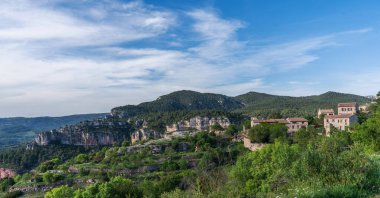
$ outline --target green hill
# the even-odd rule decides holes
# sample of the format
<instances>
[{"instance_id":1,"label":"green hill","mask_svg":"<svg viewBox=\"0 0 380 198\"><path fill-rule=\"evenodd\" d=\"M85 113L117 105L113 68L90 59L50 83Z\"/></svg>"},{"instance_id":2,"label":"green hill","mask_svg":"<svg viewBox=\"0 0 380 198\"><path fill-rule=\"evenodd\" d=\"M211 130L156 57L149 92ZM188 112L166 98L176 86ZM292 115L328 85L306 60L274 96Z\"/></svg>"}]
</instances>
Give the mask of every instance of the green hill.
<instances>
[{"instance_id":1,"label":"green hill","mask_svg":"<svg viewBox=\"0 0 380 198\"><path fill-rule=\"evenodd\" d=\"M156 101L142 103L138 105L128 105L119 107L112 109L112 113L115 115L121 114L128 117L133 116L144 113L157 112L168 112L186 110L217 110L228 111L236 109L243 107L243 104L231 97L219 94L205 93L201 93L193 91L183 90L164 95L162 96L155 100Z\"/></svg>"},{"instance_id":2,"label":"green hill","mask_svg":"<svg viewBox=\"0 0 380 198\"><path fill-rule=\"evenodd\" d=\"M328 92L320 95L300 97L282 96L273 95L255 92L251 92L241 95L235 97L231 97L219 94L203 93L192 91L187 91L183 90L164 95L153 101L142 103L138 105L129 105L118 107L111 110L114 115L122 115L125 117L131 117L142 114L160 112L166 112L204 110L230 111L238 113L242 113L247 115L268 117L273 116L281 116L285 117L290 116L302 116L315 115L318 108L336 108L337 104L341 102L356 102L360 104L370 102L370 99L362 96L333 92Z\"/></svg>"},{"instance_id":3,"label":"green hill","mask_svg":"<svg viewBox=\"0 0 380 198\"><path fill-rule=\"evenodd\" d=\"M250 92L245 94L234 97L235 99L239 101L245 105L243 108L237 109L234 111L255 116L260 116L267 117L273 115L279 114L284 117L291 116L301 116L316 115L316 111L320 108L331 108L336 109L337 104L341 102L356 102L362 104L369 102L371 100L365 97L351 94L347 94L334 92L327 92L323 94L319 95L301 97L279 96L266 94L264 93Z\"/></svg>"}]
</instances>

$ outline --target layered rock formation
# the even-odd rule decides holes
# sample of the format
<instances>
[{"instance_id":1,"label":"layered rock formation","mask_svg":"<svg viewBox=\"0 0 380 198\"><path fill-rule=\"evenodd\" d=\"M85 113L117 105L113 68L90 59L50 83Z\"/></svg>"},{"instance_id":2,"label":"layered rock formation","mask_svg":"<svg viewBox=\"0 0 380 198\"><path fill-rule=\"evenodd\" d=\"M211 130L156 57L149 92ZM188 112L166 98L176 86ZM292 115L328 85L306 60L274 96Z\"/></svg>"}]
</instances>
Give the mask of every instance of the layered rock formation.
<instances>
[{"instance_id":1,"label":"layered rock formation","mask_svg":"<svg viewBox=\"0 0 380 198\"><path fill-rule=\"evenodd\" d=\"M198 116L188 120L182 121L180 121L174 124L166 126L166 132L168 133L172 133L182 131L194 130L203 131L207 131L212 125L219 124L221 127L226 128L230 125L230 120L226 117L211 117L213 118L206 117L202 117Z\"/></svg>"},{"instance_id":2,"label":"layered rock formation","mask_svg":"<svg viewBox=\"0 0 380 198\"><path fill-rule=\"evenodd\" d=\"M151 139L156 139L160 138L160 133L157 132L157 131L147 128L144 128L140 129L131 134L131 143L134 144L138 141L145 141Z\"/></svg>"},{"instance_id":3,"label":"layered rock formation","mask_svg":"<svg viewBox=\"0 0 380 198\"><path fill-rule=\"evenodd\" d=\"M2 168L0 168L0 179L8 178L13 177L16 175L15 172L11 171L13 170Z\"/></svg>"},{"instance_id":4,"label":"layered rock formation","mask_svg":"<svg viewBox=\"0 0 380 198\"><path fill-rule=\"evenodd\" d=\"M42 132L35 137L35 142L39 145L46 145L56 143L70 145L92 146L93 145L111 145L119 141L127 138L126 133L127 135L130 129L130 124L125 122L112 122L105 119L100 120L81 122L80 124L67 126L62 128L49 131Z\"/></svg>"}]
</instances>

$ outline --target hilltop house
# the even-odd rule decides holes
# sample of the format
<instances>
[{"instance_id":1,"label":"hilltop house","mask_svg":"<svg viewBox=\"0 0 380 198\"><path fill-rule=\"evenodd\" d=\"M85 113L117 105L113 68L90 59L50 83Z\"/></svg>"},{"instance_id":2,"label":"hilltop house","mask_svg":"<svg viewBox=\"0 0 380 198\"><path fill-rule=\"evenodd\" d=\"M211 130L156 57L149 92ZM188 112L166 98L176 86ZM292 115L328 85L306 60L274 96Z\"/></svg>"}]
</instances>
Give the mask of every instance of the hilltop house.
<instances>
[{"instance_id":1,"label":"hilltop house","mask_svg":"<svg viewBox=\"0 0 380 198\"><path fill-rule=\"evenodd\" d=\"M308 124L308 121L306 119L302 118L288 118L286 119L288 123L286 126L288 127L288 133L292 133L291 134L297 131L302 128L307 128Z\"/></svg>"},{"instance_id":2,"label":"hilltop house","mask_svg":"<svg viewBox=\"0 0 380 198\"><path fill-rule=\"evenodd\" d=\"M328 116L335 115L335 113L333 109L318 109L318 118L321 118L322 115Z\"/></svg>"},{"instance_id":3,"label":"hilltop house","mask_svg":"<svg viewBox=\"0 0 380 198\"><path fill-rule=\"evenodd\" d=\"M324 119L324 128L327 136L329 136L331 131L332 126L338 129L339 130L349 130L349 126L351 126L358 121L358 117L355 115L359 107L357 103L339 103L338 106L338 115L326 115Z\"/></svg>"},{"instance_id":4,"label":"hilltop house","mask_svg":"<svg viewBox=\"0 0 380 198\"><path fill-rule=\"evenodd\" d=\"M302 128L306 128L308 126L308 122L306 119L302 118L296 118L278 119L265 119L261 120L256 118L257 117L252 117L251 120L251 125L252 127L262 123L266 123L270 124L277 123L281 123L286 125L288 129L288 133L291 134L297 131Z\"/></svg>"},{"instance_id":5,"label":"hilltop house","mask_svg":"<svg viewBox=\"0 0 380 198\"><path fill-rule=\"evenodd\" d=\"M358 121L358 117L356 115L348 114L342 114L340 115L336 115L326 116L324 119L324 126L326 133L327 136L329 136L331 131L331 126L332 126L340 130L349 130L350 125L351 126Z\"/></svg>"},{"instance_id":6,"label":"hilltop house","mask_svg":"<svg viewBox=\"0 0 380 198\"><path fill-rule=\"evenodd\" d=\"M338 115L348 114L352 115L357 113L356 112L360 109L359 108L357 103L339 103L338 106Z\"/></svg>"}]
</instances>

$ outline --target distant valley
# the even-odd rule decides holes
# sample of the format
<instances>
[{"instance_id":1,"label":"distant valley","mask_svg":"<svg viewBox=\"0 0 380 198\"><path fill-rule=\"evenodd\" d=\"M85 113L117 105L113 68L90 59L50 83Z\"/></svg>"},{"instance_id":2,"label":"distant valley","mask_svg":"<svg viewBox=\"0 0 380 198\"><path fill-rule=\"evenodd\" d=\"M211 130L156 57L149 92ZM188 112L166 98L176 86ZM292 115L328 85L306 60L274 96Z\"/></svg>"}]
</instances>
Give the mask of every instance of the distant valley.
<instances>
[{"instance_id":1,"label":"distant valley","mask_svg":"<svg viewBox=\"0 0 380 198\"><path fill-rule=\"evenodd\" d=\"M104 117L107 114L103 113L98 114L88 114L74 115L58 117L41 117L27 118L23 117L5 118L0 118L0 148L7 147L30 141L41 131L49 130L67 125L73 125L85 120L91 120Z\"/></svg>"}]
</instances>

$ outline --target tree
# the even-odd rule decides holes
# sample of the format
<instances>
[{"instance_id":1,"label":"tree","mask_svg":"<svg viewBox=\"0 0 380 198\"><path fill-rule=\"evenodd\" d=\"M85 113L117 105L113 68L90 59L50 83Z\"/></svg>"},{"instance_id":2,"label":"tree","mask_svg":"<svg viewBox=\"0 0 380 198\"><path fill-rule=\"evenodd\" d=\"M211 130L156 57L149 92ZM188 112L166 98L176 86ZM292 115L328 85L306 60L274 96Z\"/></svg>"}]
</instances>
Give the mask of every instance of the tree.
<instances>
[{"instance_id":1,"label":"tree","mask_svg":"<svg viewBox=\"0 0 380 198\"><path fill-rule=\"evenodd\" d=\"M304 147L309 143L315 140L318 136L317 130L316 129L312 127L307 127L309 128L302 128L297 131L293 136L293 140L296 144L297 143L303 147Z\"/></svg>"},{"instance_id":2,"label":"tree","mask_svg":"<svg viewBox=\"0 0 380 198\"><path fill-rule=\"evenodd\" d=\"M74 197L74 190L66 185L55 188L45 194L45 198L70 198Z\"/></svg>"},{"instance_id":3,"label":"tree","mask_svg":"<svg viewBox=\"0 0 380 198\"><path fill-rule=\"evenodd\" d=\"M211 131L213 132L220 131L224 131L224 129L219 123L215 123L215 124L211 126Z\"/></svg>"},{"instance_id":4,"label":"tree","mask_svg":"<svg viewBox=\"0 0 380 198\"><path fill-rule=\"evenodd\" d=\"M269 129L268 124L260 124L255 126L250 129L248 135L250 139L252 142L261 143L268 143L269 141Z\"/></svg>"},{"instance_id":5,"label":"tree","mask_svg":"<svg viewBox=\"0 0 380 198\"><path fill-rule=\"evenodd\" d=\"M232 125L229 125L225 132L226 135L232 136L238 133L238 129L236 125L234 124L230 124Z\"/></svg>"},{"instance_id":6,"label":"tree","mask_svg":"<svg viewBox=\"0 0 380 198\"><path fill-rule=\"evenodd\" d=\"M75 157L75 162L80 164L88 162L89 159L88 155L84 154L79 154L79 155Z\"/></svg>"}]
</instances>

